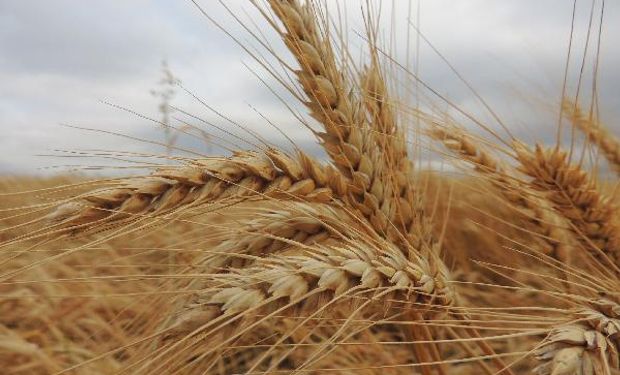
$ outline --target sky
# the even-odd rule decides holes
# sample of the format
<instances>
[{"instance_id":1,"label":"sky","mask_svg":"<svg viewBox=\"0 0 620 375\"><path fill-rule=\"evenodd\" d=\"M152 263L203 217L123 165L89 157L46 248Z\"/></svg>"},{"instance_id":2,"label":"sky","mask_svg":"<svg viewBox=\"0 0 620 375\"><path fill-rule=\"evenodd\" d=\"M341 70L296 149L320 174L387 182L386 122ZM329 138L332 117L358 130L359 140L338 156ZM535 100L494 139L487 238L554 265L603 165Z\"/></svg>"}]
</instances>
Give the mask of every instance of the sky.
<instances>
[{"instance_id":1,"label":"sky","mask_svg":"<svg viewBox=\"0 0 620 375\"><path fill-rule=\"evenodd\" d=\"M299 146L315 154L320 153L311 133L305 129L282 102L292 103L289 93L250 56L249 51L267 56L267 52L217 0L197 0L201 7L233 36L228 35L211 23L190 0L109 0L101 3L76 0L0 0L0 173L33 174L62 172L84 165L94 167L120 164L109 158L85 158L84 154L102 150L161 155L167 151L160 145L165 135L155 120L161 120L160 101L151 91L161 89L163 59L181 84L170 103L195 117L176 111L172 114L173 124L187 123L212 133L207 143L198 136L184 136L178 146L202 154L221 154L228 148L252 148L252 136L240 128L244 127L285 148L292 147L272 125L276 125ZM503 118L511 132L530 141L551 141L555 106L560 98L572 13L572 1L473 0L461 1L436 0L382 1L381 36L394 35L393 55L400 63L419 61L418 77L451 102L493 123L476 98L424 42L417 48L413 23L425 37ZM606 1L599 65L600 116L605 124L620 135L620 90L620 42L620 2ZM228 0L224 2L243 25L259 33L286 62L293 61L278 38L247 0ZM592 2L578 0L568 92L574 94L582 57ZM346 9L346 29L351 46L362 46L364 30L359 6L367 1L341 0L339 6ZM586 62L583 97L588 98L595 41L594 34ZM598 0L594 3L596 25L602 0ZM336 15L336 0L329 3L330 14ZM407 58L406 51L419 51L418 58ZM441 100L434 98L434 106L449 109ZM412 90L412 80L404 80L405 90Z\"/></svg>"}]
</instances>

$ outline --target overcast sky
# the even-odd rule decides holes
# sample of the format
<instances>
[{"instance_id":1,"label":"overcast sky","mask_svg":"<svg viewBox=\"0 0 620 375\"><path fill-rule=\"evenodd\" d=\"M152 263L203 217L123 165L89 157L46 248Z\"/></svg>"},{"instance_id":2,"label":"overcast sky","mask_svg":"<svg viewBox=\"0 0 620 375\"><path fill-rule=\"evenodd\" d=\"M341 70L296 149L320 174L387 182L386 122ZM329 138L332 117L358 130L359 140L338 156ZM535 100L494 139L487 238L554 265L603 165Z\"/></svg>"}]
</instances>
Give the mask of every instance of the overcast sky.
<instances>
[{"instance_id":1,"label":"overcast sky","mask_svg":"<svg viewBox=\"0 0 620 375\"><path fill-rule=\"evenodd\" d=\"M263 117L278 125L300 145L316 152L313 139L246 65L258 69L250 56L205 18L190 1L154 0L111 0L95 2L76 0L0 0L0 172L31 174L49 170L51 166L78 164L101 165L110 161L61 159L42 156L58 150L120 150L148 153L162 153L163 149L132 139L70 128L62 124L98 129L161 142L163 133L154 123L101 103L107 101L157 119L159 100L151 94L161 78L161 61L165 59L186 88L218 111L279 144L285 144L284 137L278 135ZM474 0L421 0L420 28L424 34L499 112L514 132L530 140L547 137L552 122L545 113L559 98L571 21L572 1ZM620 2L607 0L601 46L600 77L601 116L608 126L619 132L620 98ZM421 78L455 103L476 113L482 113L480 105L428 47L421 46L419 71ZM248 0L225 0L226 4L251 28L259 27L273 47L285 53L277 37L251 7ZM578 1L575 35L575 53L571 67L573 90L587 29L591 1ZM201 0L203 8L246 45L259 47L215 0ZM226 129L235 129L234 125L222 119L180 90L171 103ZM397 56L403 61L405 49L408 1L395 0ZM352 44L363 44L356 32L364 32L358 12L363 1L345 0ZM182 144L203 153L225 152L216 145L208 147L187 140ZM383 34L388 35L391 12L384 9ZM285 92L260 69L256 72L280 93ZM250 146L228 137L241 148ZM202 124L176 113L194 125ZM411 37L411 50L415 50L415 37ZM413 2L414 21L418 2ZM587 67L592 67L590 54Z\"/></svg>"}]
</instances>

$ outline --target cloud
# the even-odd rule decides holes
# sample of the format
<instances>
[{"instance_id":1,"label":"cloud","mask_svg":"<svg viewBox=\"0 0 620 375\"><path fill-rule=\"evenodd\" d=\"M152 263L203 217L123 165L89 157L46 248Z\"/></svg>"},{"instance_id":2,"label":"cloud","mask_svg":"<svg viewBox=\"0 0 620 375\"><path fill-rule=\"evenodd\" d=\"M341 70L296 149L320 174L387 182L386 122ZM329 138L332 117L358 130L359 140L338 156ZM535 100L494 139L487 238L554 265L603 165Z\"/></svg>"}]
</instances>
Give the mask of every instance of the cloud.
<instances>
[{"instance_id":1,"label":"cloud","mask_svg":"<svg viewBox=\"0 0 620 375\"><path fill-rule=\"evenodd\" d=\"M165 58L187 89L217 110L279 145L286 146L288 141L262 117L268 118L298 143L321 155L312 135L247 67L257 72L270 88L290 104L292 97L240 47L201 15L191 3L160 0L112 0L95 4L74 0L41 1L22 0L0 3L0 146L5 154L0 160L1 169L32 173L59 161L33 155L47 153L54 149L119 149L149 152L161 151L150 145L119 137L61 127L64 123L152 139L160 139L161 133L157 124L102 104L100 100L108 100L154 118L159 118L158 101L149 94L160 78L160 61ZM464 2L421 0L421 30L488 102L502 115L515 133L531 138L552 139L552 127L554 115L549 106L557 100L561 84L572 5L560 0L537 2L475 0ZM620 52L613 35L620 35L620 5L607 1L600 70L599 90L602 113L609 125L620 131L620 125L612 121L620 116L620 72L616 68L620 63ZM455 104L486 120L492 121L482 106L428 46L420 46L420 73L423 80ZM246 0L232 0L224 2L249 28L267 39L285 61L292 61L282 44ZM202 0L202 7L253 52L262 47L216 1ZM407 8L399 1L394 25L388 5L383 8L383 35L394 29L397 35L395 55L402 61L406 60ZM237 128L179 89L173 104L228 130L238 132ZM349 36L352 45L364 44L357 33L363 31L359 8L348 1L347 5L351 32ZM589 7L580 5L575 33L575 51L582 51ZM574 89L581 57L576 53L572 60L570 88ZM402 88L411 90L415 85L410 76ZM209 131L235 142L220 131L207 127ZM185 120L203 126L200 121L176 114ZM432 102L447 109L436 96ZM296 110L304 111L298 103L291 106ZM186 139L189 146L200 146ZM583 87L591 86L587 78Z\"/></svg>"}]
</instances>

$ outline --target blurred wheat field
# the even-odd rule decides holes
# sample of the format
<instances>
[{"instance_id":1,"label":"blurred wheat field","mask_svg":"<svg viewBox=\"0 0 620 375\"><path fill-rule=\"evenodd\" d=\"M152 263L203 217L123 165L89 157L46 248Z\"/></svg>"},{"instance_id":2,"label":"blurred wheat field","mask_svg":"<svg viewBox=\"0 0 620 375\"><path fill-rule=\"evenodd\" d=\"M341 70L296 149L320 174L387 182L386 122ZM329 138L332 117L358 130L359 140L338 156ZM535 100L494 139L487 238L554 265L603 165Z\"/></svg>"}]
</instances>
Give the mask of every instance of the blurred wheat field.
<instances>
[{"instance_id":1,"label":"blurred wheat field","mask_svg":"<svg viewBox=\"0 0 620 375\"><path fill-rule=\"evenodd\" d=\"M248 6L259 10L280 41L246 30L264 50L245 49L288 93L292 112L302 126L311 129L326 158L317 157L298 147L289 152L248 131L251 149L233 149L226 155L177 156L173 142L166 145L166 155L146 157L153 166L142 174L95 179L78 176L0 178L0 373L12 374L526 374L553 375L620 374L620 225L617 170L620 165L620 145L615 126L603 124L598 115L597 88L564 85L555 106L559 121L548 125L557 132L556 144L529 143L514 136L502 120L473 89L495 127L435 92L384 48L376 9L367 3L363 11L366 28L361 62L354 58L341 23L320 2L293 0L248 0ZM171 126L165 116L165 131L196 132L209 142L209 133L196 125ZM423 159L428 152L439 156L449 169L432 168ZM289 56L276 55L276 41L287 48ZM416 101L401 87L415 88ZM110 151L106 156L141 157ZM420 106L429 96L432 106ZM198 12L210 15L195 2Z\"/></svg>"}]
</instances>

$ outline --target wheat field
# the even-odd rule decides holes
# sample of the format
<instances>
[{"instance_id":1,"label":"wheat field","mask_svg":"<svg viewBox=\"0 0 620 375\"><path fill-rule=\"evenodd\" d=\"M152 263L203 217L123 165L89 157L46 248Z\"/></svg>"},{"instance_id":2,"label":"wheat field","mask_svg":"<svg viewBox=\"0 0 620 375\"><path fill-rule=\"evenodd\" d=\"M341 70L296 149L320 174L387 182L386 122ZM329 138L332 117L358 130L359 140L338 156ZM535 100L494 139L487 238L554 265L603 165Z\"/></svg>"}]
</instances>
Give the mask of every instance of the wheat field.
<instances>
[{"instance_id":1,"label":"wheat field","mask_svg":"<svg viewBox=\"0 0 620 375\"><path fill-rule=\"evenodd\" d=\"M366 3L363 55L353 51L343 25L319 0L248 0L247 6L260 11L262 28L270 27L279 40L252 33L264 51L245 50L282 86L300 127L309 128L326 156L320 157L298 147L289 152L256 136L256 148L232 149L228 154L193 157L172 154L149 157L149 170L141 174L90 178L78 174L49 177L1 177L0 185L0 374L467 374L620 375L620 221L619 210L620 142L617 125L603 123L599 117L597 88L564 85L557 99L548 100L557 121L548 125L558 134L554 142L518 139L483 99L481 105L500 126L494 127L426 86L384 43L376 9ZM407 94L414 88L435 106L421 106ZM438 169L423 161L430 152L451 168ZM190 132L198 126L190 125L173 131ZM212 17L196 2L196 12ZM231 36L230 43L245 43Z\"/></svg>"}]
</instances>

